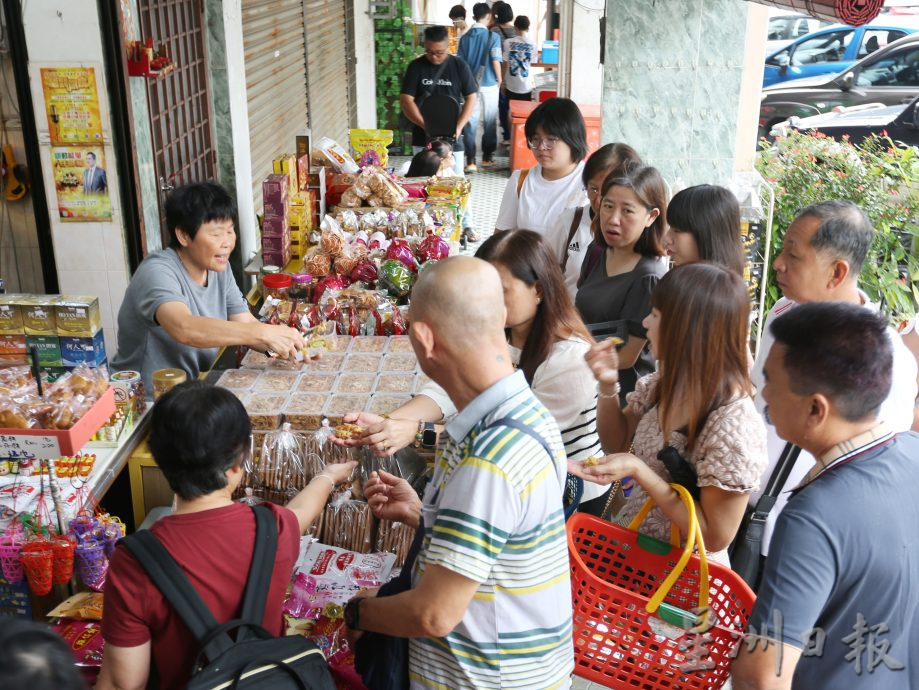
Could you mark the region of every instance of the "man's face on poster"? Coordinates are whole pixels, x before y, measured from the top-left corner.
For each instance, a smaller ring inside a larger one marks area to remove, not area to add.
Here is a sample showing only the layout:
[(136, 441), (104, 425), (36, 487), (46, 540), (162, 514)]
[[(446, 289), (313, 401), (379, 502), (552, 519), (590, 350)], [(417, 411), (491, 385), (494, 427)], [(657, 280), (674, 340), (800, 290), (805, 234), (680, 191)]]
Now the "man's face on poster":
[(96, 158), (94, 154), (92, 153), (88, 153), (86, 159), (87, 159), (87, 163), (90, 168), (94, 167), (96, 163)]

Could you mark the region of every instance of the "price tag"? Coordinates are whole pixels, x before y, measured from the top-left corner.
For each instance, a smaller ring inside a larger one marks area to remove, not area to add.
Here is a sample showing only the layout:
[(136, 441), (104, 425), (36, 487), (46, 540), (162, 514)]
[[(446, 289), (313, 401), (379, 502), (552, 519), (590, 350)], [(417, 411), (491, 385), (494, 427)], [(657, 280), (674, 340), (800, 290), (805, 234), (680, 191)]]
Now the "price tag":
[(20, 435), (0, 434), (0, 457), (15, 459), (42, 459), (59, 457), (62, 455), (58, 438), (52, 435)]

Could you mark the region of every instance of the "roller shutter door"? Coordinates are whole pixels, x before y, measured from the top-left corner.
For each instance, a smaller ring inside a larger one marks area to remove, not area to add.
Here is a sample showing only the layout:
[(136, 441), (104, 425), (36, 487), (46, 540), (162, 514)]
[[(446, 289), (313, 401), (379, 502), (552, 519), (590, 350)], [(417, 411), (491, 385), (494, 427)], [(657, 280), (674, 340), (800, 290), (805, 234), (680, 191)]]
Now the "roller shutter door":
[(304, 10), (303, 0), (242, 0), (242, 16), (253, 187), (253, 195), (256, 211), (262, 212), (261, 183), (265, 176), (272, 172), (272, 159), (281, 154), (294, 152), (295, 133), (308, 125), (306, 60)]
[(310, 125), (314, 142), (323, 136), (331, 137), (349, 150), (348, 131), (353, 120), (351, 96), (353, 77), (353, 48), (345, 0), (305, 0), (308, 88)]

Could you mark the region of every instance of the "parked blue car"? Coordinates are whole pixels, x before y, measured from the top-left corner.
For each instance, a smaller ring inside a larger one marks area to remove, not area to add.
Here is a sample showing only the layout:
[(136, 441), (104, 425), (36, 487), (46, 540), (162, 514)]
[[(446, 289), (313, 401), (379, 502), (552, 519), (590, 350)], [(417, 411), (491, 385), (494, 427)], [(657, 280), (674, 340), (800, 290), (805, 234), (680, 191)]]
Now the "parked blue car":
[(765, 62), (763, 87), (797, 79), (841, 72), (860, 59), (906, 35), (916, 32), (919, 27), (893, 26), (875, 24), (859, 27), (837, 24), (822, 30), (810, 33), (768, 56)]

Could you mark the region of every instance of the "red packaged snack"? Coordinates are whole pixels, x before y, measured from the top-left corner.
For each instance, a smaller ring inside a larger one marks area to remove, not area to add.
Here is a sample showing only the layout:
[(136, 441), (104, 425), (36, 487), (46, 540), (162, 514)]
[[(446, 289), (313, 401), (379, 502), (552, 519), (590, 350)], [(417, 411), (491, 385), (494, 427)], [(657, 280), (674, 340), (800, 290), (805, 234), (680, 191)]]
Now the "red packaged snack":
[(400, 238), (396, 238), (391, 241), (389, 246), (386, 251), (385, 258), (397, 260), (404, 264), (408, 268), (414, 272), (416, 269), (416, 265), (412, 251), (410, 246), (406, 240)]
[(421, 241), (419, 245), (417, 254), (420, 262), (423, 263), (429, 261), (438, 261), (446, 258), (449, 254), (449, 247), (444, 239), (430, 231), (426, 238)]
[(351, 271), (350, 278), (352, 282), (359, 282), (363, 283), (369, 287), (373, 287), (378, 277), (378, 270), (375, 264), (371, 261), (365, 261), (360, 263)]
[(322, 304), (322, 296), (327, 289), (333, 289), (338, 290), (346, 288), (351, 283), (348, 277), (336, 274), (330, 274), (317, 282), (313, 289), (313, 299), (318, 304)]

